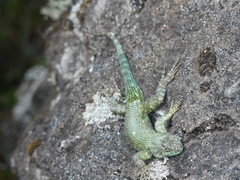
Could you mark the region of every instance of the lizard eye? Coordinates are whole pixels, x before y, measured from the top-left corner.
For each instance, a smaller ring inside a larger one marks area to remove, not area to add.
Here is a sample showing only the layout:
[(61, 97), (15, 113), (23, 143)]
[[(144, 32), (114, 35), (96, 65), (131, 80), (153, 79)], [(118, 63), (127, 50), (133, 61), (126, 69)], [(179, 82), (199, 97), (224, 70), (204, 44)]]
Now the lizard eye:
[(163, 146), (164, 151), (168, 151), (168, 148), (164, 147)]
[(163, 146), (164, 151), (170, 151), (171, 149), (170, 148), (165, 146), (166, 147)]

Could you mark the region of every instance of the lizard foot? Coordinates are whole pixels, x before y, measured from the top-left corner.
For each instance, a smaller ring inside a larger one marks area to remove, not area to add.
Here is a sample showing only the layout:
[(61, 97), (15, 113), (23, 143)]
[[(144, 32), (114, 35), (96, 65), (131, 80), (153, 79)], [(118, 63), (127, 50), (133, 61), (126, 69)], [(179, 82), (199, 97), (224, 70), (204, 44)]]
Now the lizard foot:
[(143, 167), (139, 170), (141, 171), (140, 176), (140, 180), (150, 180), (150, 173), (154, 171), (152, 170), (151, 169), (152, 166), (151, 165), (147, 165)]
[(180, 66), (180, 65), (179, 61), (177, 61), (172, 68), (167, 74), (166, 77), (164, 74), (162, 77), (162, 81), (163, 81), (165, 86), (170, 83), (173, 79)]
[(169, 113), (173, 114), (177, 112), (179, 109), (180, 104), (181, 106), (182, 100), (183, 99), (180, 100), (175, 103), (174, 102), (173, 100), (171, 103), (171, 104), (170, 108)]

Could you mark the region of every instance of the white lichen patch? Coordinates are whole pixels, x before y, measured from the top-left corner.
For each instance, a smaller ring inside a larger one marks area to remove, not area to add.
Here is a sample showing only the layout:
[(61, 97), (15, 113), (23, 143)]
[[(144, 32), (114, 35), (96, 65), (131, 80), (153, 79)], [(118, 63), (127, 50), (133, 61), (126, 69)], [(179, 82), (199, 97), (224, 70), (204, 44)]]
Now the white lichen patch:
[(69, 147), (74, 143), (80, 139), (80, 136), (78, 135), (74, 136), (72, 136), (69, 138), (61, 141), (60, 146), (60, 150), (61, 150), (65, 149)]
[(239, 96), (240, 94), (240, 77), (236, 82), (229, 86), (228, 87), (225, 91), (225, 95), (229, 98), (233, 98)]
[(150, 165), (150, 169), (149, 167), (150, 172), (149, 177), (147, 177), (143, 180), (160, 180), (167, 179), (167, 176), (171, 175), (170, 174), (169, 168), (170, 167), (166, 166), (166, 162), (168, 161), (168, 158), (164, 158), (163, 160), (159, 160), (156, 162), (152, 162)]
[(53, 109), (59, 101), (61, 98), (61, 94), (58, 94), (56, 98), (51, 101), (51, 105), (50, 108)]
[(43, 66), (35, 66), (31, 68), (25, 73), (23, 81), (17, 91), (17, 95), (16, 93), (17, 98), (17, 102), (12, 111), (14, 119), (26, 123), (30, 122), (31, 118), (31, 116), (27, 113), (31, 111), (33, 107), (32, 102), (32, 98), (37, 89), (44, 80), (46, 77), (47, 73), (47, 69)]
[(48, 180), (51, 179), (47, 176), (43, 175), (42, 170), (38, 168), (35, 170), (35, 179), (38, 180)]
[[(65, 49), (59, 64), (56, 65), (56, 68), (59, 74), (61, 74), (62, 78), (66, 80), (70, 80), (74, 83), (78, 82), (79, 74), (83, 69), (80, 59), (82, 59), (81, 56), (81, 54), (75, 55), (78, 49), (75, 47), (71, 47), (66, 45)], [(77, 63), (76, 60), (74, 59), (78, 59)]]
[(83, 1), (79, 1), (79, 2), (72, 6), (68, 19), (73, 23), (73, 30), (72, 30), (76, 36), (80, 39), (83, 39), (83, 34), (80, 30), (81, 25), (79, 21), (79, 17), (78, 19), (77, 15), (80, 9), (82, 2)]
[(40, 12), (41, 14), (51, 18), (53, 20), (57, 20), (61, 15), (62, 14), (64, 13), (71, 4), (72, 2), (72, 0), (49, 0), (47, 4), (43, 7), (41, 8)]
[[(93, 97), (93, 103), (87, 103), (85, 112), (83, 112), (83, 117), (86, 121), (85, 125), (90, 125), (94, 124), (99, 128), (104, 128), (99, 125), (107, 120), (116, 121), (120, 118), (124, 118), (120, 115), (117, 115), (112, 113), (109, 106), (109, 101), (111, 97), (109, 96), (112, 96), (107, 93), (103, 93), (97, 92)], [(118, 93), (114, 93), (113, 96), (113, 98), (118, 98), (119, 98), (120, 94)]]

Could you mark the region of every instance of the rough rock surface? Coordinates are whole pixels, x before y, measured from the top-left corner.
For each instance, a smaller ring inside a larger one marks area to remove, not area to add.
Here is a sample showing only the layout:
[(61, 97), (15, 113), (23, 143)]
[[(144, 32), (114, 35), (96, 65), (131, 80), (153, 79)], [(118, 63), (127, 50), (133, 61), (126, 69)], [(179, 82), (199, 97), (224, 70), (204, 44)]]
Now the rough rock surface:
[[(169, 158), (166, 165), (169, 169), (168, 179), (222, 179), (237, 180), (240, 176), (240, 124), (240, 38), (239, 34), (240, 20), (240, 1), (226, 0), (213, 1), (209, 0), (164, 0), (160, 1), (128, 0), (121, 0), (115, 1), (105, 0), (93, 1), (86, 1), (75, 1), (67, 13), (60, 18), (54, 26), (49, 36), (46, 48), (48, 75), (46, 82), (52, 84), (52, 100), (36, 114), (20, 139), (17, 147), (11, 159), (11, 166), (21, 179), (57, 180), (98, 179), (137, 179), (138, 171), (131, 158), (136, 151), (129, 145), (124, 135), (123, 121), (121, 117), (115, 116), (107, 111), (107, 98), (120, 90), (124, 96), (124, 87), (114, 46), (108, 38), (93, 35), (102, 32), (110, 31), (115, 33), (125, 49), (134, 77), (144, 93), (146, 99), (154, 93), (164, 68), (168, 71), (172, 66), (174, 62), (180, 59), (181, 67), (173, 82), (169, 84), (165, 102), (156, 112), (151, 114), (151, 120), (167, 111), (172, 100), (183, 98), (183, 102), (179, 111), (175, 114), (170, 123), (169, 131), (177, 134), (183, 139), (184, 151), (179, 155)], [(160, 161), (157, 159), (151, 159), (148, 163)], [(158, 177), (165, 177), (160, 172)]]

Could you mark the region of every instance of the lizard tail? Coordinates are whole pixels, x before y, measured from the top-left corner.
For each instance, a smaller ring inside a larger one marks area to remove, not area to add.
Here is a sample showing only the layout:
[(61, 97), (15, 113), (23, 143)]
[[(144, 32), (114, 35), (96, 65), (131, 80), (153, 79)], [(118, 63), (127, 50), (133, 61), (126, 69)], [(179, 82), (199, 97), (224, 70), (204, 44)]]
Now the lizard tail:
[(131, 72), (129, 65), (128, 60), (120, 43), (113, 33), (105, 33), (105, 35), (109, 37), (113, 42), (115, 46), (116, 47), (120, 65), (122, 76), (123, 76), (126, 93), (126, 97), (127, 101), (138, 100), (138, 99), (142, 100), (143, 98), (142, 92), (136, 82)]

